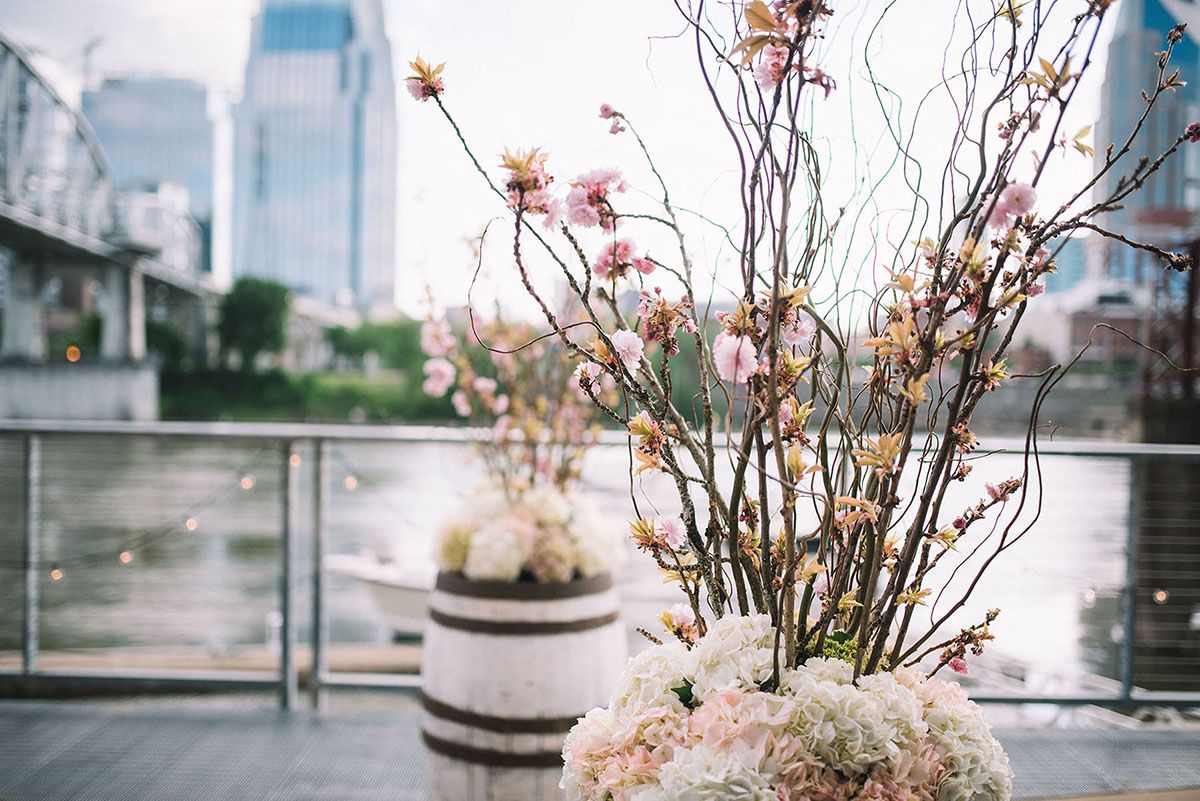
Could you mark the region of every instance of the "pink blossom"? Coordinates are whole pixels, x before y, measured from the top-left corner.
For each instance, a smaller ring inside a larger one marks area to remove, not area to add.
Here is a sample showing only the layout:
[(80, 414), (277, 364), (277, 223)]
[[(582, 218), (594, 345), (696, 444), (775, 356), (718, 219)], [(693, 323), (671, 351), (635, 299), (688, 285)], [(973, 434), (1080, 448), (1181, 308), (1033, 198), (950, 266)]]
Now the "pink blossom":
[(424, 82), (417, 78), (409, 78), (405, 80), (406, 89), (414, 99), (422, 102), (429, 99), (425, 92), (425, 86)]
[(610, 126), (609, 133), (615, 135), (620, 133), (626, 130), (625, 126), (615, 119)]
[(946, 664), (950, 669), (956, 673), (964, 675), (968, 673), (968, 666), (966, 660), (961, 657), (954, 657)]
[(494, 423), (492, 431), (492, 438), (494, 443), (502, 443), (506, 441), (511, 425), (511, 416), (503, 413)]
[(457, 343), (453, 336), (449, 325), (443, 320), (428, 320), (421, 325), (421, 349), (427, 356), (434, 357), (446, 356), (455, 350)]
[(456, 377), (456, 370), (453, 364), (443, 358), (434, 358), (427, 360), (423, 366), (423, 372), (427, 376), (423, 384), (423, 389), (425, 393), (433, 397), (443, 397), (453, 384)]
[(567, 208), (566, 204), (561, 198), (551, 197), (545, 204), (546, 212), (543, 221), (543, 227), (547, 230), (556, 230), (561, 227), (566, 216)]
[(584, 386), (596, 381), (600, 374), (601, 368), (596, 364), (592, 362), (583, 362), (577, 366), (574, 372), (574, 376), (580, 386)]
[(695, 625), (696, 621), (694, 612), (689, 605), (682, 603), (676, 603), (670, 607), (668, 611), (672, 619), (679, 627), (684, 628)]
[(788, 48), (769, 45), (762, 49), (762, 58), (753, 73), (755, 81), (761, 90), (766, 91), (772, 90), (781, 82), (788, 55)]
[(589, 227), (599, 225), (604, 231), (612, 231), (617, 221), (609, 203), (609, 192), (624, 192), (627, 187), (618, 170), (607, 168), (590, 171), (581, 175), (572, 184), (572, 188), (566, 198), (568, 221), (573, 224)]
[(1026, 295), (1029, 297), (1036, 297), (1044, 293), (1045, 289), (1044, 285), (1036, 283), (1031, 283), (1026, 290)]
[(797, 314), (796, 320), (794, 325), (783, 329), (782, 334), (783, 341), (790, 346), (795, 346), (806, 342), (812, 337), (815, 332), (816, 328), (815, 322), (806, 314)]
[(985, 487), (988, 494), (992, 500), (1002, 500), (1002, 495), (999, 489), (994, 484), (986, 483)]
[(1191, 123), (1185, 128), (1185, 135), (1190, 143), (1200, 142), (1200, 121)]
[(632, 331), (622, 329), (613, 333), (610, 338), (617, 355), (626, 369), (632, 373), (636, 372), (644, 351), (644, 344), (641, 338)]
[(1003, 206), (1006, 212), (1015, 217), (1021, 217), (1032, 211), (1037, 199), (1036, 189), (1031, 184), (1014, 182), (1005, 187), (999, 197), (999, 205)]
[(604, 103), (600, 106), (599, 115), (601, 119), (609, 119), (613, 117), (616, 112), (612, 106), (608, 103)]
[(1013, 226), (1014, 218), (1008, 208), (1003, 202), (996, 200), (994, 206), (992, 206), (993, 199), (990, 197), (985, 199), (983, 208), (993, 207), (988, 218), (987, 225), (995, 231), (1006, 231)]
[(567, 219), (569, 223), (586, 227), (592, 227), (600, 224), (600, 214), (593, 205), (588, 202), (588, 191), (580, 186), (571, 189), (566, 198), (567, 212)]
[(472, 383), (472, 387), (476, 393), (483, 395), (493, 394), (497, 388), (497, 382), (492, 378), (480, 376), (475, 378)]
[(500, 394), (495, 399), (492, 405), (492, 412), (497, 415), (504, 415), (508, 410), (510, 406), (510, 397), (506, 394)]
[(628, 274), (629, 269), (632, 268), (643, 274), (648, 274), (654, 271), (656, 265), (647, 258), (634, 256), (635, 245), (631, 239), (624, 238), (613, 242), (608, 242), (596, 257), (592, 269), (597, 276), (607, 279), (611, 276), (622, 277)]
[(713, 357), (717, 373), (720, 378), (737, 384), (745, 382), (754, 374), (758, 367), (754, 344), (748, 336), (735, 337), (723, 332), (716, 339), (713, 348)]
[(686, 531), (680, 516), (660, 517), (656, 522), (656, 527), (662, 535), (663, 542), (674, 551), (680, 548), (686, 543)]
[(468, 417), (471, 415), (472, 409), (468, 396), (464, 390), (458, 389), (451, 397), (451, 401), (456, 412), (459, 416)]

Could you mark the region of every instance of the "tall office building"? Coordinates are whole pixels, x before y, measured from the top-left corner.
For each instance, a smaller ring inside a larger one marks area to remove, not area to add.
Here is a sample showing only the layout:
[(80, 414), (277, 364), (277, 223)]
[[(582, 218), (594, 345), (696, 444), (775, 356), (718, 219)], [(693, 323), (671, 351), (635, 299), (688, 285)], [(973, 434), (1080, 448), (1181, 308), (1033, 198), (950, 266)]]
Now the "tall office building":
[[(1122, 0), (1112, 8), (1119, 15), (1108, 51), (1107, 68), (1101, 96), (1101, 113), (1095, 129), (1096, 169), (1102, 167), (1108, 143), (1113, 143), (1117, 152), (1124, 145), (1145, 109), (1141, 91), (1152, 91), (1158, 79), (1157, 52), (1167, 49), (1166, 34), (1180, 21), (1189, 24), (1184, 37), (1172, 50), (1171, 69), (1178, 68), (1186, 86), (1162, 95), (1144, 125), (1133, 150), (1099, 182), (1094, 198), (1098, 200), (1110, 196), (1119, 177), (1128, 174), (1143, 156), (1153, 159), (1170, 147), (1188, 124), (1200, 118), (1200, 4), (1194, 0)], [(1149, 180), (1143, 190), (1123, 201), (1124, 209), (1101, 216), (1100, 223), (1111, 230), (1176, 247), (1200, 222), (1191, 220), (1188, 213), (1200, 210), (1200, 154), (1185, 145)], [(1161, 267), (1145, 255), (1128, 249), (1112, 247), (1097, 268), (1100, 278), (1139, 282)]]
[(265, 0), (254, 22), (243, 97), (234, 114), (233, 274), (270, 278), (324, 302), (364, 309), (393, 303), (395, 282), (396, 133), (395, 98), (389, 43), (384, 33), (381, 0)]
[(214, 128), (208, 113), (207, 90), (203, 84), (182, 78), (140, 77), (107, 78), (98, 88), (82, 92), (81, 110), (92, 126), (111, 165), (115, 183), (121, 189), (139, 192), (156, 192), (159, 185), (168, 181), (184, 186), (188, 194), (188, 207), (202, 231), (205, 255), (202, 260), (205, 269), (209, 269), (208, 240), (212, 219)]

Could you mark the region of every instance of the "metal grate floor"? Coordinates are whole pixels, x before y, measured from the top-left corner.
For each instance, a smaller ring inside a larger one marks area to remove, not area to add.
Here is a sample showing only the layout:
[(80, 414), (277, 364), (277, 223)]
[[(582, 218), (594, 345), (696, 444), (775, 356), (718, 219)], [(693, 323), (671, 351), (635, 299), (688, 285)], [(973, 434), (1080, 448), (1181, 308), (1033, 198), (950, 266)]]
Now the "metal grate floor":
[[(156, 699), (120, 702), (38, 701), (0, 701), (0, 801), (300, 801), (310, 799), (421, 801), (430, 798), (425, 781), (417, 704), (412, 698), (391, 696), (371, 709), (334, 710), (319, 715), (306, 712), (286, 714), (249, 699)], [(1030, 799), (1200, 788), (1200, 729), (1145, 730), (1037, 730), (997, 729), (1017, 773), (1015, 798)]]

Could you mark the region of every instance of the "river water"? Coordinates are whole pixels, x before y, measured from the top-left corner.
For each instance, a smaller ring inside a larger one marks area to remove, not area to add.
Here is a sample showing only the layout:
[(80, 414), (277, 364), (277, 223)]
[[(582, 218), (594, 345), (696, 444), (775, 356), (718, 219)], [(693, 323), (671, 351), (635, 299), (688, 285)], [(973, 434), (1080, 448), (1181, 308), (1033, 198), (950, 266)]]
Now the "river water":
[[(220, 652), (266, 641), (278, 599), (281, 453), (277, 446), (149, 439), (48, 437), (43, 444), (40, 637), (44, 650), (186, 646)], [(992, 655), (1011, 659), (1061, 692), (1079, 687), (1087, 674), (1112, 674), (1114, 643), (1120, 638), (1117, 595), (1124, 579), (1130, 472), (1127, 460), (1113, 458), (1052, 456), (1042, 458), (1044, 504), (1036, 526), (996, 561), (956, 620), (967, 626), (991, 607), (1001, 608)], [(332, 447), (327, 519), (330, 552), (387, 554), (407, 563), (428, 564), (430, 544), (440, 518), (469, 501), (483, 474), (468, 445), (416, 442), (377, 444), (338, 443)], [(20, 440), (0, 438), (0, 650), (20, 649), (21, 614), (22, 449)], [(365, 589), (351, 577), (332, 572), (327, 579), (330, 634), (334, 642), (387, 642), (391, 634)], [(631, 514), (625, 449), (604, 446), (588, 453), (583, 486), (620, 526)], [(624, 582), (629, 622), (654, 629), (653, 614), (674, 599), (645, 557), (632, 553)], [(1022, 473), (1021, 457), (999, 453), (979, 462), (969, 482), (955, 486), (948, 508), (963, 509), (982, 497), (984, 480), (994, 482)], [(645, 513), (675, 514), (672, 486), (661, 476), (648, 476), (637, 482)], [(300, 566), (310, 565), (311, 452), (302, 448)], [(935, 608), (944, 610), (975, 572), (963, 567)], [(306, 637), (308, 598), (301, 579), (299, 636)], [(976, 525), (978, 538), (987, 534), (986, 522)]]

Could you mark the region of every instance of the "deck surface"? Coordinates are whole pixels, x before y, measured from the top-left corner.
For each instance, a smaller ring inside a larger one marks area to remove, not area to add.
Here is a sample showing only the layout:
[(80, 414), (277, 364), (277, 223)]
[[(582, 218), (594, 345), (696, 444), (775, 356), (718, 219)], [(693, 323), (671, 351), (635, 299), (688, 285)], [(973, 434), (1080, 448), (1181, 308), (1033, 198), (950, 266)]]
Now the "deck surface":
[[(264, 698), (154, 698), (112, 701), (0, 701), (0, 801), (297, 801), (311, 799), (422, 801), (431, 797), (426, 788), (417, 703), (408, 696), (383, 695), (384, 701), (349, 706), (335, 701), (327, 712), (279, 712)], [(1031, 799), (1132, 794), (1147, 801), (1192, 801), (1200, 796), (1200, 728), (1182, 729), (1031, 730), (997, 729), (1017, 774), (1015, 798)]]

